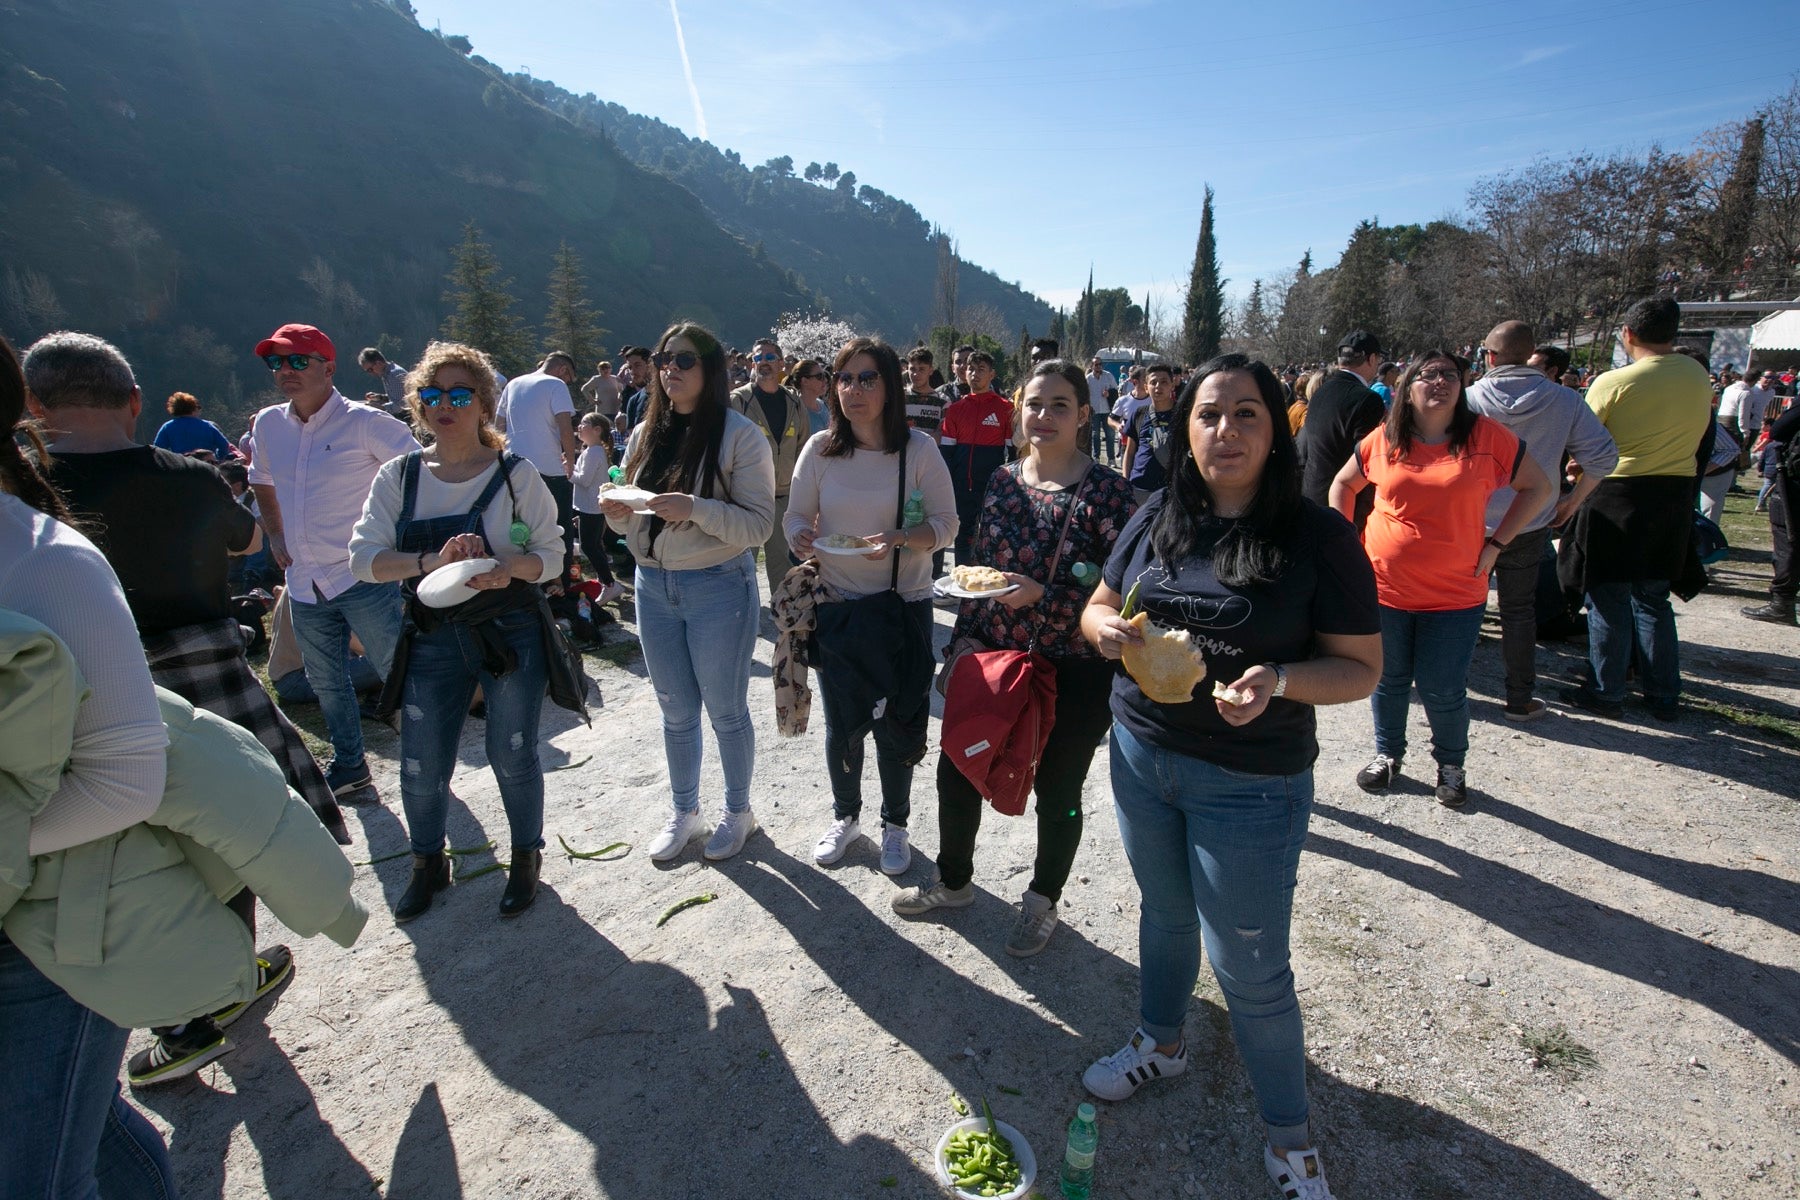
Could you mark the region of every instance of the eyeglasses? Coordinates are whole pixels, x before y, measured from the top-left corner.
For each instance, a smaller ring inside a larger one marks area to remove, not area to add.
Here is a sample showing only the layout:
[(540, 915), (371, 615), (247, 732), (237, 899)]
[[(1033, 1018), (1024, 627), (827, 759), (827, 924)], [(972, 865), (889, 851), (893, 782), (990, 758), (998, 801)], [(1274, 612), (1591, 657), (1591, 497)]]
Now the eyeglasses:
[(827, 373), (823, 371), (806, 372), (798, 377), (804, 380), (826, 380), (828, 377)]
[(700, 363), (699, 355), (691, 351), (671, 352), (663, 351), (652, 356), (652, 363), (660, 370), (665, 370), (672, 364), (677, 370), (688, 371), (693, 369)]
[(751, 355), (751, 362), (756, 363), (771, 362), (780, 361), (781, 355), (772, 353), (762, 353)]
[(1448, 369), (1428, 369), (1419, 373), (1415, 378), (1416, 382), (1434, 383), (1439, 382), (1461, 380), (1460, 372)]
[(434, 408), (447, 401), (450, 407), (458, 409), (467, 407), (475, 400), (475, 391), (462, 385), (446, 389), (431, 386), (419, 388), (418, 395), (421, 406), (427, 408)]
[(856, 374), (846, 371), (838, 372), (835, 376), (836, 385), (842, 389), (854, 388), (864, 392), (873, 390), (881, 378), (879, 370), (866, 370)]
[(284, 365), (296, 371), (304, 371), (308, 369), (313, 359), (312, 355), (294, 353), (285, 355), (276, 353), (272, 353), (262, 356), (262, 360), (270, 371), (279, 371)]

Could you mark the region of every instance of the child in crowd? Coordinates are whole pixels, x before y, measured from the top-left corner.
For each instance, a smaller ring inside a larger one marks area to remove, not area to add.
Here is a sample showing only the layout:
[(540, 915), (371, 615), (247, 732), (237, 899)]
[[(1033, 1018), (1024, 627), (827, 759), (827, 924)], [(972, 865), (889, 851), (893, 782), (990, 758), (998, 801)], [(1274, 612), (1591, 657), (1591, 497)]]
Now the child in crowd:
[(1781, 455), (1781, 445), (1772, 441), (1771, 431), (1775, 421), (1775, 414), (1765, 415), (1762, 428), (1752, 452), (1752, 456), (1758, 473), (1762, 480), (1755, 507), (1756, 513), (1766, 513), (1768, 509), (1768, 498), (1776, 483), (1776, 475)]
[(601, 605), (611, 603), (621, 595), (623, 589), (614, 577), (606, 544), (607, 530), (600, 508), (599, 489), (607, 481), (612, 460), (610, 449), (611, 422), (599, 412), (589, 412), (582, 417), (577, 428), (577, 435), (583, 446), (573, 476), (573, 504), (577, 522), (577, 536), (583, 554), (589, 559), (593, 572), (603, 586), (595, 602)]

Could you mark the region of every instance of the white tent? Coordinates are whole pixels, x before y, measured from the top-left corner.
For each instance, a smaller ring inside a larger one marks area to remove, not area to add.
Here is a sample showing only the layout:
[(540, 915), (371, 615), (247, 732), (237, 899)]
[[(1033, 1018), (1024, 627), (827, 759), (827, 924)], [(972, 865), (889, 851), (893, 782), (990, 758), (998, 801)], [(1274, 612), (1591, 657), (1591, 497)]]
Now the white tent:
[(1770, 314), (1757, 322), (1751, 331), (1750, 346), (1752, 351), (1800, 351), (1800, 307)]

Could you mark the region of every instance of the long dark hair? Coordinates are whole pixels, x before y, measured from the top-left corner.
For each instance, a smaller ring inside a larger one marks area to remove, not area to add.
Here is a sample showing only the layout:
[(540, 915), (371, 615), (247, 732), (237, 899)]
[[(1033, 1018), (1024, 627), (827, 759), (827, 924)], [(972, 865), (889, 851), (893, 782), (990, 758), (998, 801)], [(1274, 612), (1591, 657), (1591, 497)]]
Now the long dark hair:
[(1215, 503), (1193, 455), (1189, 431), (1191, 417), (1202, 383), (1215, 373), (1232, 372), (1248, 374), (1255, 383), (1271, 427), (1271, 448), (1250, 506), (1234, 526), (1213, 544), (1212, 559), (1215, 576), (1229, 587), (1273, 583), (1286, 571), (1289, 547), (1298, 528), (1302, 497), (1295, 444), (1285, 416), (1285, 392), (1269, 366), (1240, 353), (1217, 356), (1199, 367), (1178, 396), (1169, 433), (1170, 470), (1163, 503), (1149, 533), (1157, 560), (1172, 566), (1196, 553), (1208, 522), (1215, 519)]
[[(4, 336), (0, 336), (0, 427), (5, 436), (0, 439), (0, 487), (40, 512), (65, 522), (71, 522), (71, 515), (62, 497), (45, 477), (40, 465), (48, 462), (48, 452), (34, 423), (25, 418), (25, 382), (18, 357)], [(19, 441), (22, 436), (31, 443), (36, 456), (27, 455)]]
[(1453, 458), (1461, 455), (1476, 425), (1477, 415), (1468, 403), (1465, 380), (1468, 363), (1446, 350), (1435, 349), (1426, 352), (1410, 363), (1399, 382), (1384, 424), (1384, 431), (1389, 447), (1390, 462), (1404, 461), (1409, 455), (1415, 435), (1415, 422), (1410, 399), (1410, 388), (1426, 365), (1436, 362), (1446, 362), (1456, 370), (1456, 405), (1449, 428), (1449, 453)]
[(661, 381), (661, 370), (652, 368), (643, 423), (644, 428), (625, 465), (626, 480), (657, 492), (682, 492), (710, 498), (719, 473), (718, 463), (729, 406), (729, 377), (725, 351), (717, 338), (704, 328), (694, 323), (677, 323), (663, 334), (655, 349), (660, 354), (675, 337), (684, 337), (696, 347), (703, 372), (701, 390), (684, 432), (677, 428), (676, 415)]
[(905, 394), (898, 354), (889, 344), (865, 337), (859, 337), (845, 344), (835, 356), (831, 370), (833, 375), (828, 391), (829, 424), (825, 443), (820, 452), (825, 457), (837, 457), (851, 455), (857, 448), (854, 432), (839, 403), (835, 374), (845, 369), (847, 363), (858, 354), (867, 354), (874, 359), (884, 393), (882, 420), (883, 451), (887, 453), (898, 453), (911, 435), (905, 416), (904, 398)]

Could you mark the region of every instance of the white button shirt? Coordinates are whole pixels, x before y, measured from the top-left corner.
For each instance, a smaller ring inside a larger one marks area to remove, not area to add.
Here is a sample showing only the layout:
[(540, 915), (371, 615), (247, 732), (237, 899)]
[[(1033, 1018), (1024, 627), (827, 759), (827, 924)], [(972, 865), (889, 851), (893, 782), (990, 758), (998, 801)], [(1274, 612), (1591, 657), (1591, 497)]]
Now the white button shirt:
[(266, 408), (257, 413), (252, 426), (256, 450), (248, 482), (275, 487), (287, 549), (293, 560), (286, 573), (289, 595), (295, 603), (314, 603), (320, 594), (329, 601), (357, 583), (349, 564), (349, 544), (377, 471), (389, 459), (421, 449), (407, 426), (388, 414), (364, 405), (350, 405), (335, 388), (323, 407), (306, 422), (299, 421), (287, 403)]

